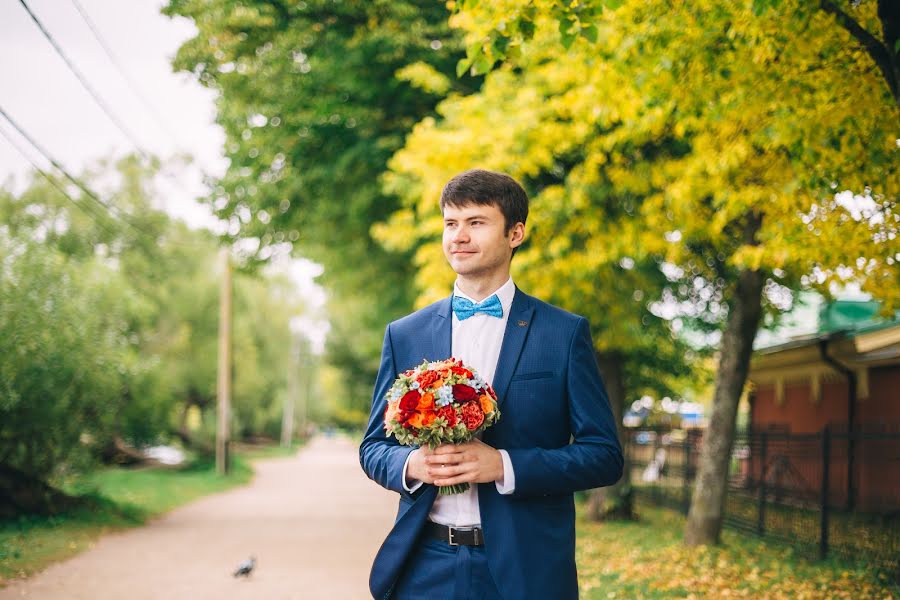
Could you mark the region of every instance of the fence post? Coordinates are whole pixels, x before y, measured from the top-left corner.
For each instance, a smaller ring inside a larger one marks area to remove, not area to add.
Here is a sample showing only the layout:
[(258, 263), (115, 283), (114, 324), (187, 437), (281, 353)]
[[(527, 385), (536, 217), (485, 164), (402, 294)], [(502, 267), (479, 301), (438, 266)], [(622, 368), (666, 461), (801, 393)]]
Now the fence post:
[(683, 462), (683, 480), (682, 501), (683, 513), (686, 515), (690, 512), (691, 486), (690, 482), (691, 466), (692, 435), (689, 429), (684, 442)]
[(819, 557), (822, 559), (826, 558), (828, 551), (828, 542), (829, 508), (828, 504), (829, 488), (830, 454), (830, 426), (826, 425), (822, 432), (822, 466), (821, 489), (820, 507), (821, 511), (820, 516), (820, 530)]
[(757, 535), (763, 536), (765, 532), (766, 483), (767, 447), (768, 437), (766, 431), (762, 430), (760, 433), (760, 466), (758, 496)]

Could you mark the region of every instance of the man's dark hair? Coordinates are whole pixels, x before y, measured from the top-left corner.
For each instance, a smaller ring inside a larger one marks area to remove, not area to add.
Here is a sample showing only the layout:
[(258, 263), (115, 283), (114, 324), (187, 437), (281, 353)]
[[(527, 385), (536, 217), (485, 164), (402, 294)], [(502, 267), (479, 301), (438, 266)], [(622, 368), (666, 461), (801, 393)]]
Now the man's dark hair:
[(472, 169), (456, 175), (444, 186), (440, 200), (440, 206), (442, 213), (447, 205), (458, 208), (472, 204), (483, 205), (496, 205), (504, 216), (507, 235), (517, 222), (525, 223), (528, 215), (528, 197), (521, 185), (508, 175), (481, 169)]

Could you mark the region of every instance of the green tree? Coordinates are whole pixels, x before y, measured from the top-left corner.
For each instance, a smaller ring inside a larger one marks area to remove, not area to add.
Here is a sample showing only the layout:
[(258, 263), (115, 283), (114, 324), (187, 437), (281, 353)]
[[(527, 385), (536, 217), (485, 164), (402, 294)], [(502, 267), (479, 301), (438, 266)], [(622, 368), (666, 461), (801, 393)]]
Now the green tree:
[[(45, 484), (61, 473), (88, 467), (94, 458), (136, 454), (132, 447), (167, 441), (174, 433), (189, 445), (212, 446), (189, 429), (186, 415), (194, 408), (210, 420), (214, 412), (219, 292), (214, 262), (218, 243), (208, 231), (195, 232), (152, 207), (154, 167), (129, 156), (115, 163), (104, 162), (81, 178), (86, 190), (106, 181), (104, 199), (95, 199), (83, 190), (69, 198), (60, 193), (63, 181), (36, 179), (19, 195), (0, 189), (0, 369), (0, 491), (15, 504), (0, 506), (0, 513), (34, 510), (44, 512), (60, 508), (60, 498)], [(276, 435), (287, 377), (288, 320), (304, 311), (287, 279), (259, 272), (235, 277), (235, 428), (240, 436)]]
[[(399, 205), (395, 196), (383, 193), (379, 181), (389, 159), (415, 123), (430, 113), (448, 90), (434, 85), (442, 73), (452, 73), (462, 48), (447, 26), (448, 10), (439, 3), (423, 0), (265, 2), (260, 0), (172, 0), (164, 12), (193, 19), (199, 34), (183, 45), (174, 62), (175, 68), (194, 73), (201, 83), (219, 91), (218, 122), (226, 130), (226, 153), (231, 163), (226, 175), (213, 185), (209, 198), (219, 217), (232, 220), (232, 236), (260, 240), (254, 259), (264, 260), (285, 244), (326, 267), (322, 280), (329, 292), (329, 361), (342, 369), (347, 401), (355, 409), (368, 407), (385, 323), (408, 311), (414, 297), (408, 255), (388, 253), (369, 236), (372, 224), (382, 220)], [(471, 77), (450, 82), (452, 89), (466, 93), (474, 83)]]
[(77, 264), (55, 250), (30, 241), (10, 239), (5, 232), (0, 232), (0, 382), (0, 515), (11, 515), (25, 508), (42, 512), (62, 508), (60, 497), (41, 483), (56, 473), (57, 467), (64, 464), (76, 467), (89, 461), (91, 442), (108, 439), (113, 431), (115, 414), (131, 353), (125, 334), (127, 294), (122, 294), (123, 282), (107, 273), (95, 262)]

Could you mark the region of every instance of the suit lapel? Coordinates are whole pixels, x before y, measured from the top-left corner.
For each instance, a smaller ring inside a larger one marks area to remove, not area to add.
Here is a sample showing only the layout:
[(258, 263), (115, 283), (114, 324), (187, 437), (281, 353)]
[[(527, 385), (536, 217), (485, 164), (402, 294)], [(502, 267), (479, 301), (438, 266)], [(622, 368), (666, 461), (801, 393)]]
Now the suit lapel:
[(425, 357), (430, 361), (437, 361), (451, 357), (452, 330), (451, 302), (449, 297), (439, 302), (432, 318), (432, 355)]
[(498, 402), (502, 405), (512, 376), (521, 353), (531, 325), (534, 309), (531, 298), (516, 288), (505, 330), (503, 341), (493, 382), (493, 387), (498, 397)]

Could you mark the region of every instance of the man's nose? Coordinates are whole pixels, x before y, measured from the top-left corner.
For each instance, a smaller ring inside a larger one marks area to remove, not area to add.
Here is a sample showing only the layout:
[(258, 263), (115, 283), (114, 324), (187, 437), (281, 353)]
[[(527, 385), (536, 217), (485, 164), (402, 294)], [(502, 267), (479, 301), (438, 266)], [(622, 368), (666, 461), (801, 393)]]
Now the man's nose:
[(467, 227), (462, 225), (457, 227), (453, 234), (451, 238), (453, 242), (463, 242), (468, 241), (469, 236)]

